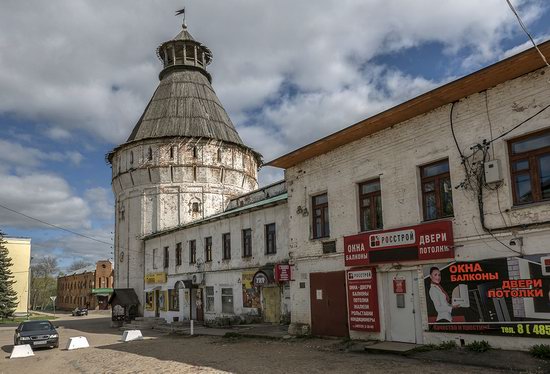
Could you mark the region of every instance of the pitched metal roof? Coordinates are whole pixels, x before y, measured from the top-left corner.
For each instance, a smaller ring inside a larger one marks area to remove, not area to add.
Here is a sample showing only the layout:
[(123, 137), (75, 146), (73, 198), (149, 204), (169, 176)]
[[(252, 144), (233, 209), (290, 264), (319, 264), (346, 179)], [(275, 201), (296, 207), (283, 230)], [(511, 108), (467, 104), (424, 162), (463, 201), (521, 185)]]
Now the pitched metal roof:
[(201, 137), (215, 139), (240, 145), (244, 145), (234, 126), (215, 93), (207, 78), (199, 72), (194, 70), (181, 70), (172, 72), (163, 78), (141, 117), (128, 138), (127, 142), (153, 138), (172, 137)]

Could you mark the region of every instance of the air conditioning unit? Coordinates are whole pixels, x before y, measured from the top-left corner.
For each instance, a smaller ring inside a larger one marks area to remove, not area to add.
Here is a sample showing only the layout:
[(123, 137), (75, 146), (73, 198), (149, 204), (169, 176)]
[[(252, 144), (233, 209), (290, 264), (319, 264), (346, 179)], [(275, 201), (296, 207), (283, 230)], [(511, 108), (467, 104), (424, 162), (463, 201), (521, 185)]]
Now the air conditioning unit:
[(193, 274), (192, 277), (192, 284), (194, 285), (198, 285), (202, 284), (204, 276), (203, 274)]

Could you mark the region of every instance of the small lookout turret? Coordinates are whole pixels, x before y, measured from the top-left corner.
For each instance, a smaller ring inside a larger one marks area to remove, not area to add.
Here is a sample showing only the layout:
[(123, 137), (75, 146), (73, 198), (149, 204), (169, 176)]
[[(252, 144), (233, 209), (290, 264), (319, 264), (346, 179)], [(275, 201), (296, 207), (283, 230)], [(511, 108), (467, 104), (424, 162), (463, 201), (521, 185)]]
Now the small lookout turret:
[(161, 79), (171, 71), (183, 69), (196, 69), (205, 75), (211, 83), (211, 76), (206, 70), (206, 66), (210, 64), (212, 60), (212, 51), (201, 43), (195, 40), (188, 30), (184, 19), (182, 26), (182, 31), (175, 37), (171, 40), (164, 42), (158, 47), (157, 52), (159, 59), (163, 62), (164, 68), (160, 73), (159, 78)]

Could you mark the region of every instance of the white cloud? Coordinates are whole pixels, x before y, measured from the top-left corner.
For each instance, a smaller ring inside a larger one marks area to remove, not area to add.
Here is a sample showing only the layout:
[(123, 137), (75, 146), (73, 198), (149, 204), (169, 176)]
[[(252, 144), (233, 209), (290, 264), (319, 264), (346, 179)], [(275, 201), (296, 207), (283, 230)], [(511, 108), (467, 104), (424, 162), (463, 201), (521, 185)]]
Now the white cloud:
[[(47, 174), (33, 173), (35, 174), (22, 176), (6, 175), (0, 176), (2, 181), (0, 185), (0, 204), (31, 217), (56, 225), (74, 229), (91, 227), (90, 210), (86, 202), (81, 198), (75, 195), (66, 181), (58, 176)], [(3, 226), (28, 229), (35, 228), (47, 228), (47, 226), (39, 222), (25, 217), (2, 208), (0, 208), (0, 220)]]
[(45, 152), (33, 147), (23, 145), (19, 143), (2, 140), (0, 138), (0, 162), (9, 167), (19, 167), (34, 168), (48, 161), (61, 162), (68, 161), (75, 165), (79, 165), (83, 158), (82, 154), (76, 151), (54, 152)]
[(60, 127), (49, 127), (45, 132), (46, 136), (54, 140), (67, 140), (71, 138), (71, 133), (67, 130)]
[[(309, 96), (301, 101), (309, 111), (317, 108), (311, 102), (326, 103), (327, 98), (314, 96), (325, 91), (334, 100), (351, 85), (360, 94), (373, 89), (360, 73), (360, 65), (381, 54), (431, 42), (440, 42), (450, 56), (468, 48), (470, 56), (463, 61), (466, 67), (477, 66), (500, 55), (500, 42), (519, 30), (515, 20), (502, 0), (458, 1), (419, 0), (412, 2), (393, 0), (320, 0), (315, 2), (234, 0), (230, 2), (208, 1), (192, 2), (186, 6), (191, 34), (212, 48), (215, 58), (211, 69), (215, 87), (231, 116), (248, 124), (256, 118), (248, 111), (264, 106), (267, 100), (277, 100), (284, 83)], [(22, 2), (10, 1), (3, 4), (0, 16), (0, 49), (7, 51), (0, 60), (0, 113), (9, 113), (21, 118), (42, 121), (51, 125), (48, 135), (57, 140), (66, 140), (74, 130), (83, 130), (113, 144), (124, 141), (153, 93), (161, 66), (154, 53), (158, 44), (176, 34), (180, 20), (171, 14), (182, 5), (178, 0), (138, 2), (127, 0), (113, 1), (57, 0), (46, 2), (34, 0)], [(514, 2), (528, 23), (537, 18), (544, 3), (537, 0)], [(362, 116), (373, 112), (373, 107), (362, 105)]]
[(85, 191), (84, 196), (91, 208), (93, 213), (97, 218), (104, 219), (112, 219), (114, 215), (113, 199), (112, 192), (108, 189), (100, 187), (95, 187)]

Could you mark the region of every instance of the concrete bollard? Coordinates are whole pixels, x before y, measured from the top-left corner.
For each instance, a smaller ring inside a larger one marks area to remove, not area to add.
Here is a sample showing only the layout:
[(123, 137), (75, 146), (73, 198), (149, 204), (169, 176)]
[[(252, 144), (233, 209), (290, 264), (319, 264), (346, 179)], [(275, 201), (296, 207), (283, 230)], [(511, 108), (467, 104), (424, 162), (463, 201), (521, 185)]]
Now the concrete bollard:
[(71, 350), (83, 348), (88, 348), (89, 346), (88, 342), (86, 337), (80, 336), (78, 337), (70, 337), (66, 347), (67, 350)]
[(34, 354), (32, 348), (29, 344), (24, 344), (22, 345), (16, 345), (14, 346), (10, 356), (10, 359), (16, 358), (20, 358), (34, 356)]
[(190, 335), (194, 335), (194, 320), (191, 319), (190, 322)]
[(123, 332), (122, 340), (123, 342), (127, 342), (135, 340), (142, 340), (143, 338), (142, 334), (140, 330), (127, 330)]

